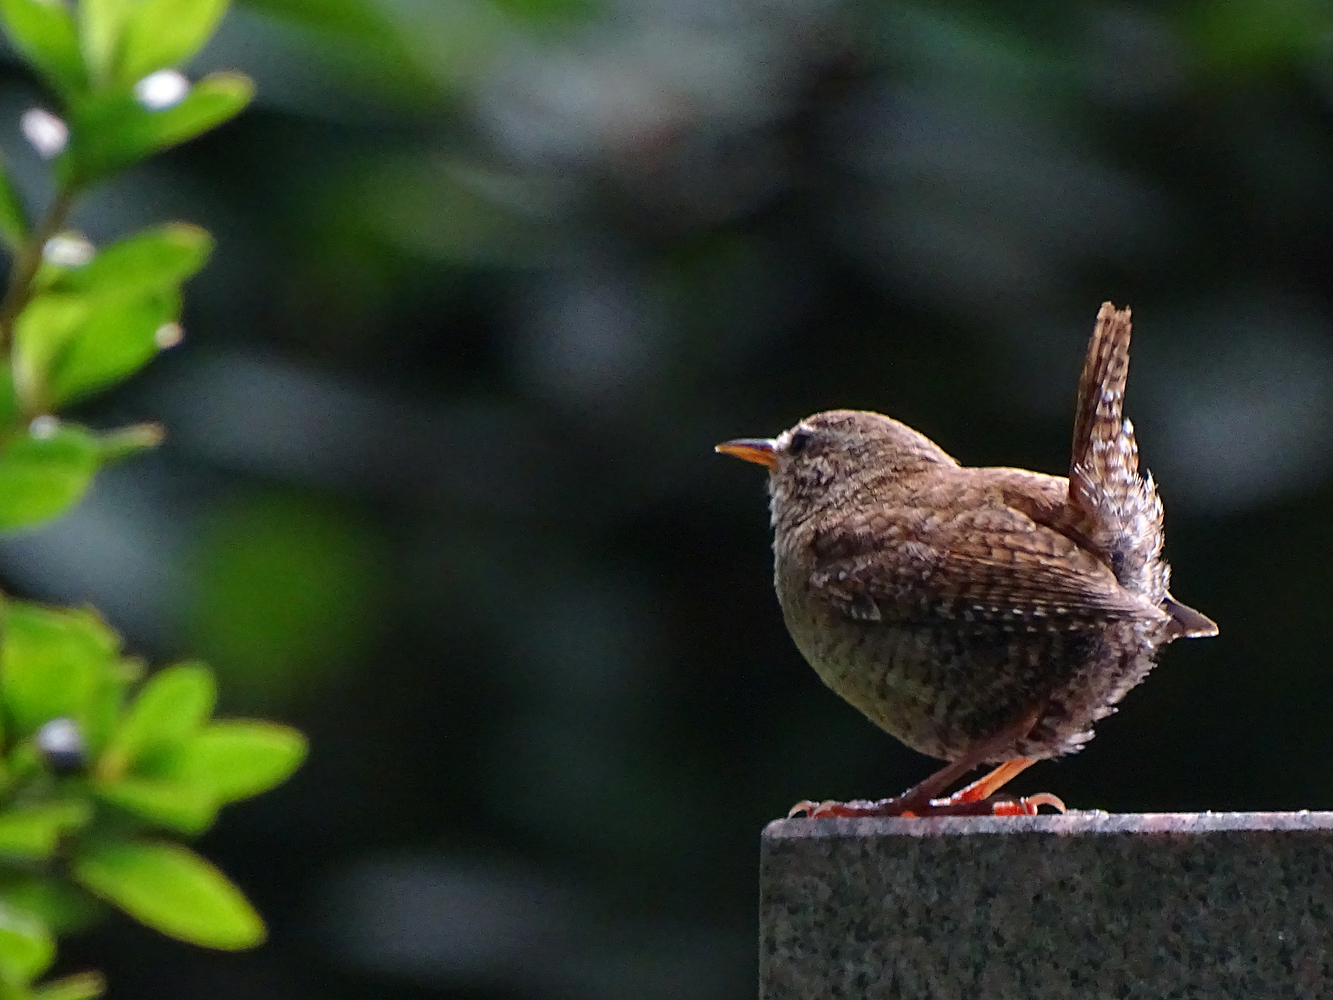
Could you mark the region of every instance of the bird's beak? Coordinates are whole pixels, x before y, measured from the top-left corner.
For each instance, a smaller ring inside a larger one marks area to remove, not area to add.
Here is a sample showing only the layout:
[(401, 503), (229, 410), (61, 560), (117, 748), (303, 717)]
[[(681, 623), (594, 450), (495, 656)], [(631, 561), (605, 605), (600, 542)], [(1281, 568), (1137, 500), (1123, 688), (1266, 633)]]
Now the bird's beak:
[(771, 469), (775, 468), (777, 464), (776, 446), (777, 442), (771, 439), (735, 439), (714, 446), (716, 452), (730, 455), (752, 463), (764, 465)]

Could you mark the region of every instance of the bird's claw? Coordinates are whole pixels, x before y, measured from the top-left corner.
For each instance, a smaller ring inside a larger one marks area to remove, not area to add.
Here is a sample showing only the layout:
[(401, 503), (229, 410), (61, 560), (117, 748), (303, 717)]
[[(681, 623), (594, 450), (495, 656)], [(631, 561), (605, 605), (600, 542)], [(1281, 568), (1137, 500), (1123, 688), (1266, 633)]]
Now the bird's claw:
[(1035, 795), (1016, 799), (1000, 799), (982, 800), (991, 806), (990, 816), (1034, 816), (1039, 814), (1039, 806), (1048, 805), (1063, 815), (1068, 809), (1060, 798), (1050, 793), (1039, 793)]
[(811, 800), (804, 800), (794, 805), (789, 811), (787, 818), (794, 818), (803, 813), (807, 819), (836, 817), (843, 818), (868, 817), (911, 816), (916, 814), (903, 808), (902, 797), (898, 798), (878, 800), (855, 800), (845, 801), (829, 800), (818, 802)]

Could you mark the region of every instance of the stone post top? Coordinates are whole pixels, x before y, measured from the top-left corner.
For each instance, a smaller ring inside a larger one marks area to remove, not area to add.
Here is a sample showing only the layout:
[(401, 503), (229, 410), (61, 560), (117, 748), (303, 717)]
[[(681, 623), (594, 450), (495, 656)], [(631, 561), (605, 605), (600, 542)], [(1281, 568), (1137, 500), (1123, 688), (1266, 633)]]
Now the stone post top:
[(956, 837), (966, 835), (996, 835), (1036, 833), (1069, 836), (1097, 834), (1197, 834), (1226, 832), (1308, 831), (1333, 829), (1333, 811), (1158, 813), (1110, 813), (1094, 810), (1072, 810), (1064, 814), (1011, 817), (922, 817), (779, 819), (767, 824), (763, 832), (764, 841), (897, 837)]
[(765, 828), (761, 848), (760, 901), (760, 995), (763, 1000), (1062, 1000), (1328, 1000), (1333, 997), (1333, 812), (1148, 813), (1128, 814), (1083, 811), (1031, 817), (840, 818), (777, 820)]

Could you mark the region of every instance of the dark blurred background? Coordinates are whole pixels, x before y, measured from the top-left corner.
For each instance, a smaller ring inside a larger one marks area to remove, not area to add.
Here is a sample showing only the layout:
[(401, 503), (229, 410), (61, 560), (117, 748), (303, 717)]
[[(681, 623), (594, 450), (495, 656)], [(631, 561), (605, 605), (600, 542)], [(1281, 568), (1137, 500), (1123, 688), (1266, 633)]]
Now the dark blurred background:
[[(922, 430), (963, 461), (1065, 472), (1076, 374), (1100, 302), (1135, 308), (1135, 360), (1127, 406), (1166, 503), (1175, 593), (1221, 623), (1219, 639), (1177, 644), (1082, 755), (1028, 771), (1015, 787), (1109, 810), (1288, 809), (1333, 806), (1333, 699), (1327, 638), (1333, 618), (1333, 6), (1319, 0), (906, 3), (809, 0), (253, 0), (236, 8), (193, 71), (235, 66), (258, 79), (258, 104), (239, 120), (96, 193), (74, 219), (97, 242), (165, 217), (198, 220), (219, 238), (213, 263), (189, 288), (185, 343), (82, 416), (97, 425), (161, 418), (172, 432), (166, 447), (106, 474), (76, 513), (47, 530), (0, 544), (0, 578), (20, 594), (99, 607), (155, 663), (199, 654), (221, 672), (225, 712), (283, 718), (310, 733), (313, 755), (291, 785), (229, 812), (203, 845), (270, 918), (272, 943), (245, 956), (206, 954), (120, 921), (67, 945), (64, 966), (105, 968), (117, 997), (737, 999), (754, 995), (758, 830), (800, 798), (891, 795), (933, 769), (824, 690), (788, 640), (773, 597), (763, 471), (712, 454), (719, 439), (775, 433), (809, 412), (838, 405), (880, 409)], [(0, 140), (26, 191), (41, 192), (43, 166), (17, 135), (17, 115), (44, 98), (11, 55), (0, 94)]]

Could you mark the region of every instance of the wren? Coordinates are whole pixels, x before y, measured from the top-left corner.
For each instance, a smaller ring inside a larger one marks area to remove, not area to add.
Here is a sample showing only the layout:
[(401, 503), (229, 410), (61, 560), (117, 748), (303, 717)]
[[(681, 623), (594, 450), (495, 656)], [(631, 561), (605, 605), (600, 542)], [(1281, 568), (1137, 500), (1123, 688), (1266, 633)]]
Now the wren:
[[(786, 626), (801, 653), (828, 687), (905, 745), (951, 763), (898, 797), (875, 801), (801, 803), (792, 810), (812, 815), (1034, 814), (1042, 803), (1064, 810), (1058, 798), (1045, 794), (1016, 801), (996, 793), (1005, 782), (1035, 761), (1076, 752), (1093, 736), (1092, 727), (1150, 672), (1159, 648), (1177, 638), (1216, 635), (1213, 621), (1172, 598), (1163, 548), (1163, 508), (1151, 475), (1140, 475), (1134, 429), (1122, 413), (1131, 332), (1130, 311), (1102, 305), (1079, 383), (1068, 479), (1014, 468), (965, 468), (925, 436), (891, 418), (866, 411), (832, 410), (809, 416), (774, 439), (740, 439), (719, 444), (716, 451), (768, 466), (776, 589)], [(946, 798), (935, 797), (982, 763), (1000, 764), (989, 775)]]

